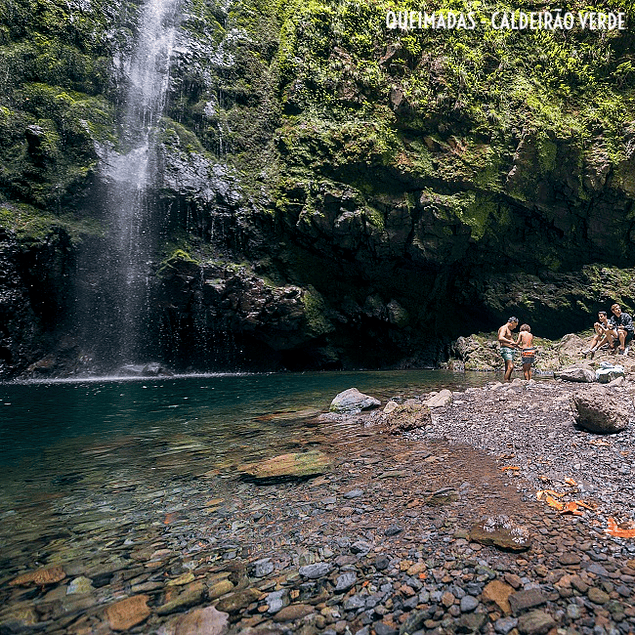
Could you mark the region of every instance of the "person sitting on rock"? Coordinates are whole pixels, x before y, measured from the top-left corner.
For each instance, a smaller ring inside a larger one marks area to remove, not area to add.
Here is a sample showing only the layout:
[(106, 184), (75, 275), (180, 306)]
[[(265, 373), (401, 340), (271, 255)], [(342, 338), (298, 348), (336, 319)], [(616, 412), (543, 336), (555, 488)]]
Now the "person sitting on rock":
[(619, 345), (618, 349), (620, 353), (624, 355), (628, 354), (627, 346), (631, 339), (633, 339), (634, 329), (632, 317), (627, 313), (623, 312), (619, 304), (613, 304), (611, 310), (614, 314), (610, 321), (612, 325), (617, 331), (617, 335), (619, 339)]
[(592, 358), (597, 351), (604, 345), (608, 343), (610, 348), (614, 348), (614, 343), (618, 336), (617, 331), (612, 325), (608, 318), (607, 312), (602, 310), (598, 312), (598, 321), (594, 323), (595, 334), (589, 348), (581, 353), (586, 358), (587, 354)]
[(505, 363), (504, 381), (508, 381), (511, 377), (514, 368), (513, 361), (513, 349), (517, 347), (516, 343), (513, 339), (512, 332), (518, 324), (518, 318), (511, 316), (505, 324), (498, 329), (498, 340), (500, 347), (500, 353)]
[(532, 377), (532, 364), (534, 363), (537, 350), (533, 343), (534, 337), (528, 324), (524, 324), (520, 326), (520, 331), (515, 344), (520, 347), (521, 351), (522, 366), (525, 380), (530, 380)]

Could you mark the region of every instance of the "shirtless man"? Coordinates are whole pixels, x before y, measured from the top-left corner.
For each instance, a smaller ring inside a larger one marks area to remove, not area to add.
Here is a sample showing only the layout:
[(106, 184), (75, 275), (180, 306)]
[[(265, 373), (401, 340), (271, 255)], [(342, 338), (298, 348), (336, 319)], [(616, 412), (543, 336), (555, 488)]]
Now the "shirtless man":
[(512, 332), (518, 325), (518, 318), (511, 316), (506, 323), (498, 329), (498, 340), (500, 347), (500, 353), (505, 363), (505, 369), (504, 380), (508, 381), (511, 377), (514, 368), (513, 361), (513, 351), (516, 347), (516, 343), (513, 338)]

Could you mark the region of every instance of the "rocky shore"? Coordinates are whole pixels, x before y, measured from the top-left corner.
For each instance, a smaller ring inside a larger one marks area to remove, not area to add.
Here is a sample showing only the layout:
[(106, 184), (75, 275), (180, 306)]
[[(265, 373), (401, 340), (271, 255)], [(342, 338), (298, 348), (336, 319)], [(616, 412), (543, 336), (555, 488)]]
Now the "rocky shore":
[[(102, 634), (121, 632), (179, 635), (240, 633), (398, 635), (429, 633), (488, 633), (532, 635), (547, 633), (617, 634), (635, 632), (635, 546), (631, 524), (635, 511), (635, 488), (630, 465), (635, 446), (630, 427), (615, 435), (597, 435), (575, 427), (570, 397), (583, 385), (553, 380), (515, 381), (510, 384), (493, 382), (483, 388), (393, 399), (372, 411), (355, 414), (323, 414), (307, 424), (315, 427), (314, 439), (299, 452), (317, 460), (301, 462), (301, 478), (269, 472), (238, 464), (157, 484), (133, 501), (146, 512), (146, 523), (114, 519), (118, 499), (132, 501), (129, 483), (116, 482), (84, 505), (101, 505), (102, 519), (110, 511), (110, 518), (44, 531), (45, 542), (36, 553), (26, 545), (2, 558), (0, 633)], [(635, 385), (626, 381), (606, 389), (631, 412)], [(298, 464), (295, 455), (287, 454), (283, 470)], [(4, 514), (5, 531), (13, 520)]]

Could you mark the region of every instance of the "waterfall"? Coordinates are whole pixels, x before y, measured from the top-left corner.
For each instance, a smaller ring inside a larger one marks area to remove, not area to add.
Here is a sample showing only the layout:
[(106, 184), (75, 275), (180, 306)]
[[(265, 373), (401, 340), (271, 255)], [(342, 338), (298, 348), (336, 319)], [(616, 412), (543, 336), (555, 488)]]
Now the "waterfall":
[(94, 352), (99, 364), (114, 367), (129, 363), (141, 363), (148, 354), (144, 341), (144, 331), (151, 317), (148, 303), (151, 266), (157, 243), (160, 221), (152, 194), (156, 191), (158, 168), (157, 162), (158, 126), (165, 107), (170, 80), (170, 61), (176, 35), (179, 0), (147, 0), (141, 8), (135, 49), (124, 69), (128, 84), (121, 114), (118, 152), (110, 151), (102, 154), (101, 174), (106, 187), (103, 197), (104, 221), (108, 229), (103, 252), (94, 256), (85, 253), (83, 261), (86, 284), (92, 299), (83, 311), (84, 340)]

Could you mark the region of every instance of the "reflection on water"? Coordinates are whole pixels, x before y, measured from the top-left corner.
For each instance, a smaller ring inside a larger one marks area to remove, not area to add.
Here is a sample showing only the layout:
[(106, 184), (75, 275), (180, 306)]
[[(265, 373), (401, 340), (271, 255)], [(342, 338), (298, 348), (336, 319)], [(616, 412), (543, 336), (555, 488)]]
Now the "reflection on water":
[(332, 398), (339, 392), (353, 386), (384, 401), (394, 395), (411, 396), (447, 387), (458, 389), (472, 385), (481, 385), (492, 377), (481, 373), (454, 374), (437, 371), (379, 371), (375, 372), (229, 375), (190, 376), (128, 380), (0, 384), (0, 465), (13, 464), (24, 457), (48, 451), (56, 443), (68, 444), (75, 437), (74, 449), (99, 442), (110, 442), (129, 435), (146, 450), (155, 444), (178, 435), (193, 435), (202, 443), (209, 444), (213, 452), (221, 453), (226, 446), (255, 437), (285, 437), (291, 429), (297, 430), (314, 411), (326, 411)]
[(232, 466), (250, 459), (316, 447), (328, 448), (330, 437), (347, 434), (347, 424), (316, 419), (338, 392), (354, 386), (385, 401), (392, 396), (410, 397), (447, 387), (457, 389), (484, 384), (493, 377), (485, 374), (455, 374), (436, 371), (396, 371), (388, 372), (194, 376), (121, 381), (62, 382), (0, 385), (0, 552), (0, 568), (33, 565), (34, 558), (46, 553), (46, 561), (69, 560), (82, 550), (83, 556), (101, 549), (106, 542), (145, 522), (162, 525), (161, 518), (183, 507), (205, 487), (206, 479), (233, 477)]

